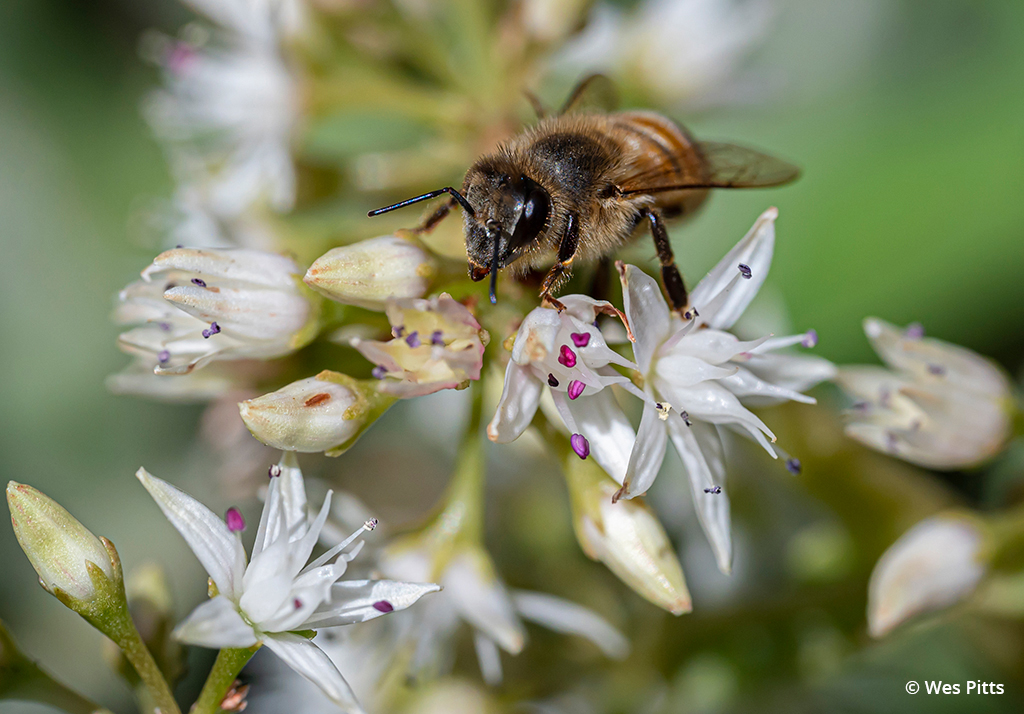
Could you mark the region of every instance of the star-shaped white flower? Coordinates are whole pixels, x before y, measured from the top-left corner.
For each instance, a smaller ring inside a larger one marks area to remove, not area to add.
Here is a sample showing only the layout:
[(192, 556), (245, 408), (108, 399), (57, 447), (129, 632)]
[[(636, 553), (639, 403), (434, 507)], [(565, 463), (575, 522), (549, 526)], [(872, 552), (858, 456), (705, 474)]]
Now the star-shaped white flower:
[[(696, 510), (723, 572), (731, 569), (730, 504), (724, 488), (724, 458), (718, 427), (727, 427), (754, 438), (775, 458), (781, 453), (774, 445), (775, 437), (765, 423), (746, 408), (747, 404), (767, 404), (788, 400), (815, 403), (801, 392), (834, 374), (834, 367), (825, 359), (769, 353), (798, 343), (810, 348), (817, 341), (815, 332), (777, 338), (765, 337), (745, 343), (728, 331), (757, 293), (768, 272), (774, 245), (774, 221), (778, 212), (773, 208), (762, 214), (749, 232), (691, 292), (691, 310), (682, 318), (669, 310), (656, 281), (635, 267), (620, 264), (625, 312), (634, 335), (633, 352), (648, 398), (618, 496), (629, 498), (645, 493), (658, 475), (670, 438), (689, 476)], [(791, 470), (799, 468), (798, 461), (787, 460)]]
[(243, 648), (265, 644), (294, 670), (319, 686), (330, 699), (352, 713), (362, 711), (348, 684), (326, 654), (300, 631), (364, 622), (414, 604), (422, 595), (439, 590), (439, 585), (377, 580), (339, 581), (363, 542), (346, 551), (362, 532), (377, 525), (372, 521), (307, 565), (327, 517), (332, 496), (329, 492), (315, 520), (308, 517), (303, 479), (293, 454), (285, 454), (280, 465), (271, 469), (271, 482), (248, 564), (239, 533), (245, 526), (239, 511), (229, 509), (226, 523), (193, 497), (140, 469), (137, 475), (175, 528), (179, 531), (208, 572), (217, 592), (215, 596), (195, 609), (175, 631), (175, 637), (185, 643), (214, 648)]

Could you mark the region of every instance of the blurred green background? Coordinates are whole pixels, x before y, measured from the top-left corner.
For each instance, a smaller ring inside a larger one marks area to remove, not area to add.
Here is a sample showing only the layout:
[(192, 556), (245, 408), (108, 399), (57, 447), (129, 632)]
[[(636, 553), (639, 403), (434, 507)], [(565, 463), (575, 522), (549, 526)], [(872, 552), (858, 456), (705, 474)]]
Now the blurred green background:
[[(733, 243), (768, 204), (779, 206), (778, 248), (768, 285), (797, 329), (816, 328), (822, 337), (817, 353), (838, 362), (874, 361), (859, 324), (870, 314), (901, 324), (920, 320), (931, 334), (991, 355), (1019, 375), (1024, 344), (1024, 2), (952, 0), (789, 0), (754, 64), (771, 88), (770, 100), (706, 112), (688, 122), (697, 135), (764, 146), (804, 167), (802, 181), (781, 191), (720, 194), (697, 220), (673, 233), (678, 257), (691, 283)], [(0, 13), (0, 458), (3, 477), (33, 484), (63, 504), (94, 531), (115, 540), (126, 563), (160, 559), (172, 569), (178, 600), (187, 606), (201, 599), (205, 581), (200, 568), (131, 477), (140, 464), (219, 505), (217, 485), (204, 478), (204, 451), (194, 443), (199, 409), (110, 396), (102, 381), (126, 362), (113, 343), (119, 330), (107, 320), (114, 294), (150, 261), (156, 247), (138, 226), (142, 207), (173, 190), (163, 157), (138, 112), (140, 99), (158, 78), (138, 57), (138, 35), (151, 26), (173, 31), (191, 16), (170, 0), (3, 0)], [(686, 688), (688, 676), (726, 687), (752, 688), (737, 672), (779, 677), (764, 711), (1020, 711), (1020, 688), (1000, 699), (914, 701), (900, 693), (905, 679), (892, 663), (967, 680), (1018, 666), (1021, 633), (1003, 630), (1005, 662), (979, 658), (961, 629), (941, 628), (859, 652), (847, 658), (849, 633), (863, 630), (863, 597), (872, 559), (904, 528), (938, 503), (959, 499), (977, 503), (981, 490), (967, 474), (935, 480), (896, 466), (899, 476), (867, 486), (920, 500), (894, 520), (901, 529), (876, 533), (840, 586), (844, 623), (824, 605), (789, 603), (770, 578), (758, 582), (769, 604), (725, 623), (728, 613), (694, 614), (679, 648), (694, 648), (673, 686)], [(74, 686), (120, 711), (128, 710), (128, 691), (92, 656), (100, 638), (40, 589), (9, 528), (0, 529), (0, 611), (25, 649)], [(827, 471), (826, 457), (806, 488), (740, 479), (739, 520), (778, 517), (771, 527), (788, 538), (808, 525), (807, 512), (820, 512), (850, 525), (858, 516), (842, 512), (844, 471)], [(844, 674), (825, 678), (814, 696), (790, 697), (800, 676), (772, 668), (773, 647), (794, 632), (779, 608), (795, 610), (810, 634), (809, 664), (835, 653)], [(509, 580), (529, 577), (511, 542), (496, 546), (497, 556), (511, 558)], [(426, 466), (423, 499), (439, 492), (447, 466)], [(792, 442), (803, 438), (807, 414), (779, 415)], [(395, 425), (416, 415), (405, 405), (387, 418)], [(371, 439), (358, 447), (365, 458), (385, 442)], [(880, 457), (869, 462), (878, 474), (895, 467)], [(871, 540), (870, 529), (849, 528), (853, 538)], [(772, 630), (781, 616), (788, 624), (785, 636)], [(732, 644), (708, 639), (724, 631)], [(830, 535), (808, 534), (812, 546)], [(354, 474), (345, 483), (358, 491)]]

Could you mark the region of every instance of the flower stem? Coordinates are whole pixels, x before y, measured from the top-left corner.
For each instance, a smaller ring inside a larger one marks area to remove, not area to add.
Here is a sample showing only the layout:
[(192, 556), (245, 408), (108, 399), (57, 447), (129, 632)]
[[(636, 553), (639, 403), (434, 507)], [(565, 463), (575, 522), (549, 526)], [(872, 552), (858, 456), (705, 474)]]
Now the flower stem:
[(162, 714), (180, 714), (180, 710), (175, 700), (169, 685), (160, 670), (155, 660), (143, 640), (126, 608), (124, 608), (104, 632), (116, 643), (139, 676), (148, 693), (149, 704), (153, 706), (153, 711), (158, 711)]
[(216, 714), (221, 711), (221, 704), (240, 672), (259, 648), (258, 644), (249, 648), (227, 648), (220, 651), (200, 694), (192, 709), (190, 714)]
[(485, 452), (483, 446), (483, 437), (481, 433), (484, 391), (481, 385), (474, 385), (472, 389), (470, 414), (459, 450), (453, 476), (448, 488), (446, 512), (459, 515), (458, 531), (462, 537), (477, 542), (482, 538), (483, 520), (483, 497), (485, 462)]

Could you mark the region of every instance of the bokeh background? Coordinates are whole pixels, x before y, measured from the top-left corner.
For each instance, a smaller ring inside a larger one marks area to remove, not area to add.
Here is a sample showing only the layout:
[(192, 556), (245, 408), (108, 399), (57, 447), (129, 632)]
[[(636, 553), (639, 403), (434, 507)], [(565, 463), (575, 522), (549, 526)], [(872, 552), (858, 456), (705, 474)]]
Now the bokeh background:
[[(677, 255), (691, 283), (737, 240), (766, 205), (780, 208), (776, 257), (760, 304), (765, 314), (820, 332), (819, 354), (839, 363), (875, 361), (861, 330), (861, 318), (872, 314), (899, 324), (920, 321), (930, 333), (992, 356), (1019, 377), (1024, 344), (1024, 4), (994, 0), (785, 0), (769, 34), (750, 60), (769, 96), (680, 117), (701, 137), (743, 140), (794, 160), (805, 169), (800, 183), (786, 189), (717, 195), (700, 218), (673, 232)], [(608, 666), (607, 676), (623, 679), (615, 711), (638, 711), (634, 672), (653, 673), (673, 711), (1014, 712), (1024, 707), (1024, 622), (955, 612), (876, 643), (865, 632), (866, 581), (877, 556), (908, 526), (941, 507), (959, 503), (983, 510), (1006, 506), (1024, 489), (1023, 458), (983, 472), (933, 474), (867, 452), (842, 437), (840, 417), (800, 407), (775, 409), (771, 424), (806, 467), (797, 480), (753, 455), (735, 462), (733, 491), (738, 564), (732, 581), (719, 576), (679, 489), (661, 488), (658, 506), (675, 537), (695, 600), (695, 613), (674, 621), (622, 588), (601, 567), (584, 559), (571, 535), (563, 483), (540, 461), (516, 473), (495, 456), (489, 544), (508, 582), (572, 596), (574, 577), (614, 589), (616, 598), (605, 609), (633, 639), (637, 654), (625, 665)], [(126, 565), (154, 558), (167, 565), (183, 613), (202, 598), (206, 582), (199, 566), (132, 477), (139, 464), (224, 508), (231, 490), (213, 478), (211, 449), (196, 436), (202, 407), (158, 404), (107, 393), (103, 379), (124, 364), (108, 317), (116, 291), (149, 262), (157, 246), (138, 218), (146, 205), (173, 190), (163, 155), (139, 113), (140, 100), (159, 78), (139, 57), (139, 36), (150, 27), (174, 31), (192, 16), (171, 0), (5, 0), (0, 6), (0, 465), (3, 477), (33, 484), (62, 503), (94, 531), (115, 540)], [(452, 463), (459, 399), (439, 395), (432, 404), (401, 404), (341, 461), (308, 460), (309, 472), (331, 476), (397, 525), (411, 522), (438, 498)], [(0, 529), (0, 613), (23, 647), (68, 683), (120, 712), (131, 710), (130, 694), (97, 656), (100, 637), (41, 590), (10, 529)], [(534, 645), (507, 667), (504, 695), (515, 696), (518, 678), (539, 681), (526, 693), (551, 695), (573, 686), (573, 652), (560, 662), (554, 636), (534, 632)], [(981, 680), (1007, 683), (1004, 696), (913, 697), (902, 692), (907, 679)], [(3, 711), (41, 713), (45, 708), (4, 702)], [(452, 424), (439, 426), (429, 415), (448, 408)], [(839, 398), (825, 388), (817, 396), (836, 407)], [(193, 669), (200, 670), (210, 653), (196, 652)], [(400, 429), (405, 449), (393, 448)]]

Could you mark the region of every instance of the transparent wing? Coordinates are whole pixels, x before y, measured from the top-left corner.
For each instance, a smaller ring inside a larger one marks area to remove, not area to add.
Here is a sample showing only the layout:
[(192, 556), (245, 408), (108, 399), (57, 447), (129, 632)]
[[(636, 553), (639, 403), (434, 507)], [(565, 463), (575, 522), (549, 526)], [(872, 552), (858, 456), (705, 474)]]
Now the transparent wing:
[(616, 109), (619, 102), (618, 93), (612, 80), (605, 75), (599, 74), (593, 74), (584, 78), (579, 82), (562, 107), (558, 114), (607, 113)]

